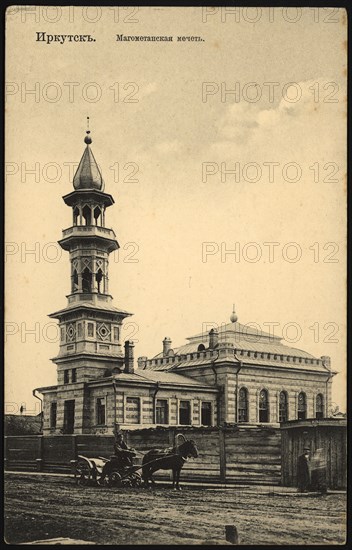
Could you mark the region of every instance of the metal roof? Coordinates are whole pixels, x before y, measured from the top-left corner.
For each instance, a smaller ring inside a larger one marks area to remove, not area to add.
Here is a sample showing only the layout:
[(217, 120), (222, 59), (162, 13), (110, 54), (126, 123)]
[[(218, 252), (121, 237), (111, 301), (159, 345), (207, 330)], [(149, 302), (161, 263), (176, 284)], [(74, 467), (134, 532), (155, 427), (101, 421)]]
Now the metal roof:
[[(258, 330), (253, 327), (236, 322), (218, 326), (218, 341), (220, 345), (226, 343), (232, 344), (235, 350), (246, 352), (252, 352), (282, 356), (296, 357), (304, 359), (315, 359), (315, 356), (303, 350), (284, 344), (281, 337), (262, 331)], [(208, 332), (204, 331), (205, 332), (186, 338), (190, 342), (173, 349), (175, 356), (183, 355), (197, 352), (200, 344), (204, 344), (205, 350), (209, 350), (209, 336)], [(164, 358), (162, 351), (152, 358), (153, 360)]]
[[(245, 325), (237, 322), (233, 322), (225, 324), (217, 326), (217, 330), (219, 335), (219, 340), (224, 334), (231, 335), (238, 334), (240, 338), (253, 336), (255, 338), (269, 338), (270, 340), (279, 341), (283, 339), (279, 336), (276, 336), (270, 333), (258, 329), (254, 327), (249, 324)], [(191, 342), (197, 340), (203, 341), (208, 339), (208, 332), (203, 331), (203, 332), (193, 336), (185, 338)]]
[(194, 379), (177, 373), (163, 372), (153, 370), (141, 369), (137, 369), (132, 373), (124, 373), (124, 372), (114, 375), (114, 379), (123, 381), (150, 382), (158, 382), (168, 384), (174, 384), (178, 386), (182, 386), (182, 385), (202, 388), (206, 387), (213, 388), (205, 383), (200, 382)]
[(104, 184), (102, 176), (93, 154), (89, 144), (87, 143), (86, 147), (76, 172), (73, 179), (73, 185), (76, 190), (83, 189), (91, 189), (104, 190)]
[[(257, 352), (267, 354), (281, 355), (293, 357), (292, 356), (310, 359), (314, 359), (316, 357), (311, 354), (302, 350), (288, 346), (276, 340), (275, 342), (269, 342), (268, 339), (255, 342), (249, 340), (249, 338), (241, 339), (237, 336), (231, 337), (231, 335), (226, 338), (226, 342), (232, 343), (235, 350)], [(190, 343), (173, 349), (175, 355), (179, 355), (193, 353), (198, 351), (199, 342), (195, 343)], [(163, 358), (163, 353), (161, 352), (152, 358), (154, 359)], [(209, 342), (206, 339), (202, 342), (207, 350)]]
[[(122, 314), (125, 316), (129, 316), (133, 315), (133, 314), (108, 304), (106, 305), (89, 302), (73, 302), (69, 304), (64, 308), (47, 316), (56, 318), (55, 317), (74, 310), (77, 309), (86, 309), (102, 311), (109, 313), (116, 314)], [(80, 294), (81, 297), (84, 294)]]

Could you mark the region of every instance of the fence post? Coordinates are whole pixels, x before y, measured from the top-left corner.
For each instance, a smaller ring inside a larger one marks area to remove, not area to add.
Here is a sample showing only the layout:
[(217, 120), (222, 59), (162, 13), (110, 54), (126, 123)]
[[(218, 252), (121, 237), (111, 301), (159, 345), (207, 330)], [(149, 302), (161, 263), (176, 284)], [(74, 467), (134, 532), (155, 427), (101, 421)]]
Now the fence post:
[(73, 460), (76, 460), (77, 458), (77, 435), (72, 435), (71, 445), (71, 449), (73, 457)]
[(226, 452), (225, 439), (225, 435), (224, 428), (220, 426), (219, 429), (219, 442), (220, 474), (220, 481), (226, 483)]
[(43, 436), (41, 435), (39, 435), (37, 441), (37, 452), (38, 458), (36, 458), (36, 462), (37, 468), (38, 471), (42, 471), (43, 467)]
[[(176, 446), (175, 445), (176, 429), (177, 428), (170, 427), (169, 432), (169, 445), (172, 447)], [(173, 473), (174, 472), (170, 471), (169, 478), (171, 481), (173, 478)]]

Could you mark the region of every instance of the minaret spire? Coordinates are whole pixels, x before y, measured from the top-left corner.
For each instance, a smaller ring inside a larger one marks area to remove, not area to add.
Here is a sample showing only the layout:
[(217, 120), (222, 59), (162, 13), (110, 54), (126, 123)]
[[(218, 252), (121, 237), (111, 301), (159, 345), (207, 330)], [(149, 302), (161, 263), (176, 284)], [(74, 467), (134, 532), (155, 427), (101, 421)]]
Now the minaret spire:
[(89, 134), (90, 134), (89, 125), (89, 118), (87, 115), (87, 127), (86, 134), (84, 141), (87, 145), (90, 145), (92, 142), (92, 140)]
[(92, 142), (92, 139), (90, 135), (89, 124), (89, 117), (87, 117), (87, 126), (86, 135), (84, 139), (86, 146), (78, 167), (73, 179), (73, 185), (75, 190), (88, 189), (94, 189), (104, 191), (104, 182), (101, 173), (90, 146)]

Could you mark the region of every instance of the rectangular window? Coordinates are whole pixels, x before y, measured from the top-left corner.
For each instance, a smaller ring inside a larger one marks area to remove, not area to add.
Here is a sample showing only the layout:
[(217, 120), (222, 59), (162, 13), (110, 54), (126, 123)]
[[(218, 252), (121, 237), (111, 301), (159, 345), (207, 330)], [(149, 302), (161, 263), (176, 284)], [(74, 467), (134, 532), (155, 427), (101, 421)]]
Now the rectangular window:
[(61, 327), (60, 330), (60, 336), (62, 343), (65, 339), (65, 331), (64, 327)]
[(191, 423), (191, 406), (190, 401), (180, 401), (179, 404), (179, 424), (182, 425), (190, 425)]
[(56, 428), (57, 410), (57, 404), (56, 402), (52, 402), (51, 404), (50, 413), (50, 427), (52, 428)]
[(97, 398), (96, 403), (96, 412), (97, 424), (100, 425), (105, 425), (106, 423), (106, 411), (105, 398)]
[(201, 424), (204, 426), (211, 426), (212, 424), (212, 411), (211, 402), (202, 402), (201, 411)]
[(70, 383), (69, 382), (69, 370), (64, 370), (64, 384)]
[(88, 329), (87, 327), (88, 333), (88, 337), (93, 337), (94, 335), (94, 324), (92, 323), (88, 323)]
[(73, 383), (77, 381), (77, 372), (75, 367), (73, 370), (72, 368), (72, 381)]
[(115, 341), (119, 341), (119, 327), (113, 327), (114, 342)]
[(79, 323), (77, 325), (77, 335), (78, 337), (82, 337), (82, 325), (83, 324)]
[(167, 424), (169, 423), (168, 418), (168, 400), (158, 399), (156, 402), (156, 424)]
[(125, 422), (129, 424), (139, 424), (140, 422), (140, 399), (138, 398), (132, 397), (128, 397), (127, 396), (126, 401)]

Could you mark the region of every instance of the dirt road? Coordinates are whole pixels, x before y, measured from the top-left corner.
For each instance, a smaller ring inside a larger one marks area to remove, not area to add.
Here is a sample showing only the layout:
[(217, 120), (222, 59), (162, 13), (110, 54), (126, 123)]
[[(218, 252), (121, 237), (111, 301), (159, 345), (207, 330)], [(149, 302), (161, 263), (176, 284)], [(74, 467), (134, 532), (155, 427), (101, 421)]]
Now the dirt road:
[(223, 489), (198, 489), (186, 487), (180, 492), (175, 492), (166, 487), (159, 487), (152, 491), (145, 489), (126, 489), (90, 487), (77, 487), (71, 478), (17, 474), (5, 474), (5, 530), (7, 543), (13, 544), (57, 537), (67, 537), (105, 544), (200, 544), (204, 541), (224, 541), (224, 525), (235, 524), (238, 530), (241, 544), (259, 545), (264, 544), (324, 544), (343, 543), (345, 539), (345, 521), (346, 497), (342, 494), (333, 494), (325, 496), (295, 496), (274, 495), (259, 489), (241, 489), (234, 487)]

